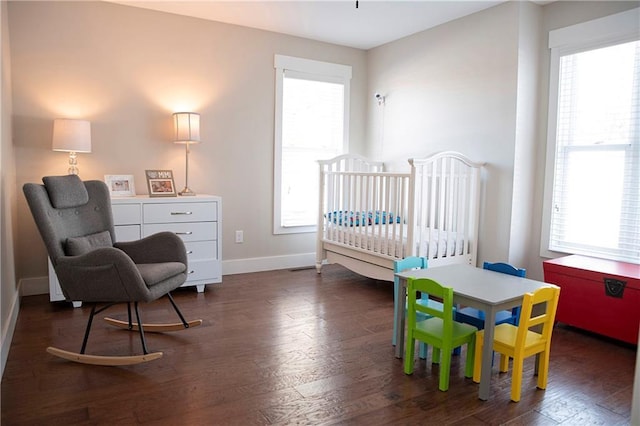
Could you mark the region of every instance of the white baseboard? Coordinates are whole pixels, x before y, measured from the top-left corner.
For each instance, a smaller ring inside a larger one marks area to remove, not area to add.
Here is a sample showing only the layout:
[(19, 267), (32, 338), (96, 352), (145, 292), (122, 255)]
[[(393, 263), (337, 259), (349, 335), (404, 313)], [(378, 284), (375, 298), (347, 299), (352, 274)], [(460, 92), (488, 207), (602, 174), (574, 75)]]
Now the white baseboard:
[(316, 253), (315, 252), (294, 255), (290, 255), (266, 257), (228, 260), (223, 260), (222, 265), (223, 275), (228, 275), (266, 271), (272, 270), (296, 268), (302, 268), (315, 266)]
[[(315, 265), (316, 253), (303, 253), (303, 254), (253, 258), (242, 259), (224, 260), (222, 262), (223, 275), (229, 275), (283, 269), (311, 267)], [(25, 278), (20, 280), (20, 296), (27, 296), (45, 294), (49, 294), (49, 284), (47, 276), (39, 277)]]
[(4, 328), (2, 330), (2, 337), (0, 353), (1, 354), (0, 363), (0, 377), (2, 377), (7, 360), (12, 341), (12, 338), (14, 333), (20, 306), (20, 300), (19, 291), (17, 291), (14, 296), (11, 306), (9, 316)]
[(43, 294), (49, 294), (49, 285), (48, 276), (39, 277), (25, 278), (20, 280), (19, 289), (20, 287), (20, 296), (27, 296)]

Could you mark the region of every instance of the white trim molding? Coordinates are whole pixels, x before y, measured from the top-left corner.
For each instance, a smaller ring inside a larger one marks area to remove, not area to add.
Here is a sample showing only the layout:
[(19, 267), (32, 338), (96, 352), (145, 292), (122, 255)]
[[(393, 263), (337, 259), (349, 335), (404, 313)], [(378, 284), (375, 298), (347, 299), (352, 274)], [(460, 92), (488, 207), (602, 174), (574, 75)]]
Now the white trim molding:
[(12, 340), (14, 334), (20, 307), (20, 300), (19, 291), (15, 293), (14, 298), (11, 304), (10, 312), (7, 318), (8, 318), (2, 330), (0, 356), (0, 376), (2, 378), (11, 346)]
[(254, 258), (243, 259), (223, 260), (222, 265), (223, 275), (230, 275), (275, 270), (314, 267), (316, 254), (314, 252), (292, 255)]
[(316, 224), (304, 226), (282, 226), (282, 195), (281, 190), (282, 176), (283, 98), (283, 92), (285, 73), (292, 78), (329, 82), (344, 85), (343, 138), (343, 152), (348, 152), (350, 127), (349, 121), (350, 113), (350, 84), (352, 76), (352, 66), (276, 54), (274, 58), (275, 78), (274, 166), (273, 209), (273, 234), (312, 233), (316, 232)]

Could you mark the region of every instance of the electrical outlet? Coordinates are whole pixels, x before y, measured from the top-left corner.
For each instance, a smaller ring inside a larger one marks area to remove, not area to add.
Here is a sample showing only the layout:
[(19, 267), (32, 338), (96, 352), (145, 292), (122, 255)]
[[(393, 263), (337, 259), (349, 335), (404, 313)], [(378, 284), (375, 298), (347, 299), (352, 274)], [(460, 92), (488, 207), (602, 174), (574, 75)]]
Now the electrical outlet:
[(238, 243), (243, 243), (243, 231), (241, 230), (236, 230), (235, 233), (235, 242)]

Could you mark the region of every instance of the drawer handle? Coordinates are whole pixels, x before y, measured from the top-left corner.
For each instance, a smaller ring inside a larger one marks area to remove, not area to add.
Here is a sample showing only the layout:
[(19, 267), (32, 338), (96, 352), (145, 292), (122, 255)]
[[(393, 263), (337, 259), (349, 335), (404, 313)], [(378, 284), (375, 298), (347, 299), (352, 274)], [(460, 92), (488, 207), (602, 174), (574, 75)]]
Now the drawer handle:
[(185, 211), (187, 212), (172, 212), (169, 214), (174, 215), (191, 215), (194, 213), (190, 211)]
[(193, 252), (193, 251), (190, 250), (185, 253), (189, 255), (194, 253)]
[(196, 271), (192, 270), (191, 270), (187, 273), (190, 274), (192, 274)]
[(191, 231), (188, 231), (184, 232), (175, 232), (176, 235), (191, 235), (194, 233)]

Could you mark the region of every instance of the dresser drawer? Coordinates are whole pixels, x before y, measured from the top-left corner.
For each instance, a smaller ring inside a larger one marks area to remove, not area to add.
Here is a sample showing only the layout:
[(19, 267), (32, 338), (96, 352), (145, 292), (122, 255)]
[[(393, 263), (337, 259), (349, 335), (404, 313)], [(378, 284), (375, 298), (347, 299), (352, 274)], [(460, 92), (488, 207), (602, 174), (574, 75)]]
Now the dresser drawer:
[(173, 232), (180, 236), (185, 242), (194, 241), (198, 241), (217, 240), (217, 231), (216, 222), (199, 222), (197, 223), (174, 223), (152, 224), (147, 224), (143, 225), (143, 236), (145, 237), (158, 232), (166, 231)]
[(217, 221), (217, 209), (216, 202), (201, 202), (195, 203), (191, 202), (189, 203), (169, 203), (145, 204), (143, 207), (144, 224), (155, 223), (197, 222), (206, 221)]
[(141, 224), (141, 209), (140, 204), (112, 204), (112, 211), (113, 215), (114, 225), (120, 225)]
[(202, 260), (210, 260), (218, 258), (217, 249), (217, 245), (216, 241), (199, 241), (185, 242), (185, 245), (189, 261)]
[(215, 282), (215, 280), (219, 280), (220, 276), (220, 263), (214, 262), (204, 260), (196, 261), (189, 261), (188, 268), (188, 275), (186, 283), (188, 286), (191, 281), (211, 280), (211, 282)]
[(121, 242), (132, 241), (140, 239), (140, 225), (119, 225), (114, 227), (117, 242)]

